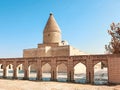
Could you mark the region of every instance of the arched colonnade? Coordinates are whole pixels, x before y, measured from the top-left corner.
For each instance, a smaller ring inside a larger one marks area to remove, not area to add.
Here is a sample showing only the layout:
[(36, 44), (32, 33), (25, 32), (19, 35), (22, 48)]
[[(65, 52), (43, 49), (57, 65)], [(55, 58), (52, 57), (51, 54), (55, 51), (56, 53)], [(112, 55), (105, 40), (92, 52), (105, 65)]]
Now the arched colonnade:
[(7, 73), (8, 69), (7, 71), (8, 67), (10, 70), (10, 65), (11, 65), (13, 73), (12, 77), (13, 79), (17, 79), (18, 77), (18, 70), (21, 70), (21, 68), (18, 66), (22, 65), (22, 67), (23, 73), (24, 71), (23, 79), (29, 79), (30, 69), (29, 71), (29, 67), (30, 65), (34, 65), (37, 67), (35, 68), (36, 74), (36, 80), (42, 80), (42, 68), (45, 64), (49, 64), (50, 68), (51, 66), (50, 71), (51, 76), (50, 80), (55, 81), (57, 80), (57, 67), (62, 64), (64, 64), (66, 66), (67, 80), (68, 82), (72, 82), (76, 81), (74, 80), (74, 76), (75, 70), (74, 69), (76, 65), (80, 63), (84, 65), (86, 68), (86, 81), (84, 82), (93, 84), (94, 82), (94, 67), (97, 63), (101, 62), (105, 67), (108, 67), (108, 62), (107, 55), (82, 55), (80, 56), (71, 56), (55, 57), (48, 57), (32, 58), (1, 58), (0, 61), (0, 68), (1, 68), (3, 73), (2, 78), (6, 78), (7, 77)]

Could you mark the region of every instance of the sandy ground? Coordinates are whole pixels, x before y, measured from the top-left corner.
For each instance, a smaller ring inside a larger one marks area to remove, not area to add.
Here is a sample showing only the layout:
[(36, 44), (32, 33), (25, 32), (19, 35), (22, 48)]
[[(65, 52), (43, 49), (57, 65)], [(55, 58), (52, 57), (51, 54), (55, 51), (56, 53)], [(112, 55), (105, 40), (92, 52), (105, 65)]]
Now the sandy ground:
[(72, 83), (56, 82), (47, 82), (35, 81), (19, 80), (10, 80), (0, 79), (0, 90), (120, 90), (120, 85), (114, 86), (108, 86), (102, 85), (98, 86), (86, 84), (78, 84)]

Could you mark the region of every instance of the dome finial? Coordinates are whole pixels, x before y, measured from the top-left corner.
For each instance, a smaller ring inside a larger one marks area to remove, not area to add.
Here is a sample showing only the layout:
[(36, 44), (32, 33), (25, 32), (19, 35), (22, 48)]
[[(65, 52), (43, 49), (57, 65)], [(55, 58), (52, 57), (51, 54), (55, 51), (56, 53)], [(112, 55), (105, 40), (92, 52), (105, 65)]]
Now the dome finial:
[(50, 11), (50, 15), (53, 15), (52, 11), (51, 13)]

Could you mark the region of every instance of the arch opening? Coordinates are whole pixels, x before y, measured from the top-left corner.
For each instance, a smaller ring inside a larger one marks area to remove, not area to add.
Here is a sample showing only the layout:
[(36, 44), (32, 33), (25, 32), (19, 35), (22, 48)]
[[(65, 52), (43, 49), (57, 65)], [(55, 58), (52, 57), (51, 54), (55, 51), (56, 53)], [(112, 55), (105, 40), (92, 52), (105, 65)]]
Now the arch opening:
[(3, 64), (0, 64), (0, 78), (4, 77), (3, 76)]
[(66, 82), (67, 80), (67, 66), (66, 65), (62, 63), (63, 64), (61, 64), (57, 66), (57, 81)]
[(12, 64), (8, 64), (10, 65), (7, 65), (6, 70), (6, 78), (11, 79), (13, 78), (13, 71), (14, 73), (13, 69), (13, 65)]
[(19, 79), (23, 79), (24, 77), (24, 69), (23, 64), (21, 64), (17, 66), (17, 78)]
[(42, 66), (42, 80), (46, 81), (50, 81), (51, 77), (51, 67), (49, 63), (46, 63), (46, 64)]
[(86, 66), (84, 64), (80, 63), (79, 63), (75, 65), (74, 68), (74, 81), (78, 83), (86, 83)]
[(106, 66), (101, 62), (97, 63), (94, 67), (94, 84), (107, 84), (108, 82), (108, 70), (107, 66)]
[(30, 64), (28, 68), (29, 76), (29, 80), (37, 80), (37, 68), (35, 64), (31, 64), (31, 66)]

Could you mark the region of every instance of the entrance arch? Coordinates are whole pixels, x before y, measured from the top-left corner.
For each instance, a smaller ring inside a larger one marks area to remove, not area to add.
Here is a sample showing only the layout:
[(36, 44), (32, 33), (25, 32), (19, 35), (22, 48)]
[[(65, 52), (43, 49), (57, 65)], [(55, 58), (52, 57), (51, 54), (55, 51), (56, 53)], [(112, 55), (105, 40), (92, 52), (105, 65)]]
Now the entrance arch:
[(3, 64), (0, 64), (0, 78), (4, 77), (3, 76)]
[(37, 78), (37, 68), (35, 64), (31, 64), (31, 66), (30, 64), (28, 68), (29, 74), (29, 80), (36, 80)]
[(42, 68), (42, 80), (49, 81), (51, 78), (51, 67), (49, 63), (47, 63), (43, 65)]
[(12, 64), (8, 64), (10, 65), (7, 65), (6, 70), (6, 77), (10, 79), (14, 78), (13, 77), (13, 71), (14, 73), (13, 69), (13, 65)]
[(17, 78), (19, 79), (23, 79), (24, 77), (24, 69), (23, 64), (19, 64), (17, 67)]
[(64, 64), (62, 63), (58, 65), (57, 68), (57, 81), (63, 81), (63, 82), (67, 81), (67, 66)]
[(80, 62), (81, 63), (76, 64), (74, 67), (74, 81), (80, 83), (86, 83), (86, 66)]
[(94, 66), (94, 84), (107, 84), (108, 82), (108, 70), (107, 66), (105, 66), (103, 62), (100, 62), (95, 65)]

